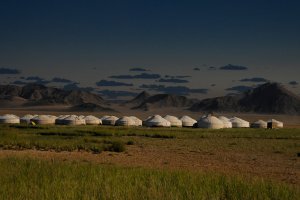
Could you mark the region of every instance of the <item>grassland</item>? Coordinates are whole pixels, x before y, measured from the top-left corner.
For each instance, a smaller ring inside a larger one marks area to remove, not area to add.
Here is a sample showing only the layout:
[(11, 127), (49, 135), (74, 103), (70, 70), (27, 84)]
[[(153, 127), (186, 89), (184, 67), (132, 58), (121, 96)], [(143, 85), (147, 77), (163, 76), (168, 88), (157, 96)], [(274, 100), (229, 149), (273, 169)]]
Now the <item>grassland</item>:
[(99, 153), (102, 151), (106, 151), (121, 152), (125, 150), (124, 144), (133, 144), (133, 140), (127, 140), (121, 137), (124, 136), (134, 136), (158, 138), (173, 138), (174, 136), (171, 132), (165, 133), (153, 132), (146, 131), (142, 129), (116, 128), (107, 127), (99, 129), (97, 126), (83, 126), (79, 127), (71, 126), (72, 127), (64, 126), (39, 126), (17, 125), (3, 125), (0, 130), (0, 148), (5, 150), (6, 149), (22, 150), (29, 149), (63, 151), (90, 151), (94, 153)]
[(176, 172), (163, 171), (135, 168), (126, 168), (101, 166), (88, 163), (66, 163), (54, 161), (44, 161), (33, 159), (23, 159), (10, 158), (0, 160), (0, 198), (3, 199), (173, 199), (277, 199), (296, 199), (300, 193), (283, 184), (274, 184), (270, 182), (255, 179), (249, 180), (237, 177), (227, 177), (222, 175), (184, 172), (180, 171)]
[(300, 129), (284, 129), (278, 130), (246, 129), (210, 130), (201, 129), (177, 128), (135, 128), (100, 126), (44, 126), (0, 125), (0, 199), (297, 199), (299, 195), (299, 177)]

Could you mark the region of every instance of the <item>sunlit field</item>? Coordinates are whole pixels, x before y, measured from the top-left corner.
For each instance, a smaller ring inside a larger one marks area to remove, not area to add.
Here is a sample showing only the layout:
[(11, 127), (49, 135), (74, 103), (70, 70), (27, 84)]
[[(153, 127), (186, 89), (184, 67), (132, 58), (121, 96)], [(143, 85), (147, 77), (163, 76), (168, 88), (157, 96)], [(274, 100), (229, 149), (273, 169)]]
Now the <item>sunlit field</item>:
[(48, 161), (32, 159), (23, 159), (7, 158), (0, 160), (0, 198), (3, 199), (296, 199), (299, 194), (296, 189), (283, 184), (277, 184), (258, 179), (249, 180), (241, 177), (229, 177), (216, 174), (209, 174), (185, 172), (181, 171), (177, 172), (171, 172), (164, 170), (151, 170), (136, 168), (129, 168), (101, 166), (89, 163)]
[(297, 199), (299, 195), (299, 179), (300, 129), (280, 129), (276, 130), (254, 129), (230, 129), (216, 130), (185, 128), (135, 128), (100, 126), (38, 126), (16, 125), (0, 125), (0, 199), (7, 199)]

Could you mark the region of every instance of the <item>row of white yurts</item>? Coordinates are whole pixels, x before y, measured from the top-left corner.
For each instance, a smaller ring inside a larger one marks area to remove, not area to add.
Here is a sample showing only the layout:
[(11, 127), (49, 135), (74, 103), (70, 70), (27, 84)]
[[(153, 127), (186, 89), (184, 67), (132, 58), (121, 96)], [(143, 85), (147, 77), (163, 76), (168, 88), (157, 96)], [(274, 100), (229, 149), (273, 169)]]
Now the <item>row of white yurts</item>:
[(194, 119), (186, 115), (179, 118), (178, 118), (175, 116), (167, 115), (163, 117), (159, 115), (158, 115), (149, 116), (149, 117), (143, 121), (143, 125), (149, 127), (194, 127), (197, 123), (198, 122)]
[(97, 125), (104, 124), (102, 125), (131, 126), (161, 127), (188, 127), (209, 128), (213, 129), (228, 128), (246, 128), (250, 127), (255, 128), (265, 128), (270, 127), (283, 128), (283, 123), (274, 119), (269, 120), (268, 122), (261, 120), (259, 120), (250, 124), (249, 122), (240, 118), (236, 117), (226, 118), (228, 117), (222, 116), (216, 117), (212, 115), (205, 115), (201, 117), (198, 121), (186, 115), (179, 118), (170, 115), (166, 115), (165, 117), (158, 115), (149, 116), (146, 120), (143, 121), (138, 118), (134, 116), (124, 116), (120, 118), (113, 116), (104, 116), (100, 118), (90, 115), (86, 116), (68, 115), (61, 115), (57, 117), (52, 115), (33, 115), (27, 114), (20, 118), (18, 116), (10, 114), (7, 114), (0, 116), (0, 123), (6, 123), (10, 124), (19, 123), (26, 123), (28, 124), (32, 122), (36, 124), (47, 124), (70, 125)]
[[(143, 126), (152, 127), (189, 127), (208, 128), (212, 129), (231, 128), (248, 128), (250, 127), (250, 123), (247, 121), (237, 117), (228, 118), (224, 116), (216, 117), (212, 115), (205, 115), (201, 117), (198, 121), (186, 115), (179, 118), (175, 117), (176, 116), (167, 115), (164, 117), (159, 116), (161, 115), (152, 115), (154, 116), (150, 116), (145, 120), (143, 122)], [(261, 121), (263, 120), (257, 120), (259, 121), (253, 123), (252, 122), (251, 127), (256, 128), (267, 128), (267, 122)], [(277, 122), (282, 124), (284, 124), (273, 119), (269, 121)], [(254, 125), (252, 127), (252, 124), (256, 124)]]
[(86, 116), (68, 115), (61, 115), (57, 117), (52, 115), (35, 115), (27, 114), (22, 117), (21, 118), (15, 115), (10, 114), (7, 114), (0, 116), (0, 123), (5, 124), (17, 124), (21, 123), (28, 124), (32, 123), (43, 125), (49, 124), (66, 125), (100, 125), (102, 124), (107, 125), (130, 126), (142, 126), (142, 120), (134, 116), (129, 116), (131, 117), (124, 116), (120, 118), (119, 118), (115, 116), (104, 116), (100, 118), (90, 115)]
[(17, 117), (19, 116), (6, 114), (7, 115), (4, 115), (0, 116), (0, 123), (11, 123), (9, 124), (15, 123), (19, 123), (28, 124), (33, 123), (43, 125), (49, 124), (68, 125), (81, 125), (85, 124), (90, 125), (94, 124), (95, 125), (101, 124), (101, 120), (98, 118), (94, 116), (89, 115), (89, 116), (66, 115), (61, 115), (57, 117), (52, 115), (35, 115), (27, 114), (22, 117)]
[[(8, 114), (0, 116), (0, 123), (6, 123), (10, 124), (17, 123), (21, 123), (28, 124), (32, 122), (43, 125), (49, 124), (66, 125), (81, 125), (85, 124), (90, 125), (97, 125), (101, 124), (105, 125), (128, 126), (143, 126), (143, 121), (138, 118), (134, 116), (124, 116), (120, 118), (113, 116), (104, 116), (100, 118), (95, 117), (90, 115), (88, 116), (66, 115), (61, 115), (57, 117), (52, 115), (35, 115), (27, 114), (20, 118), (15, 115)], [(145, 121), (149, 122), (147, 126), (160, 126), (167, 127), (174, 126), (178, 127), (185, 126), (193, 126), (197, 121), (187, 116), (183, 116), (181, 120), (176, 117), (168, 115), (163, 118), (159, 115), (155, 115), (148, 118), (150, 119)]]
[(251, 127), (252, 128), (274, 128), (272, 127), (279, 128), (283, 128), (283, 122), (278, 121), (274, 119), (271, 119), (267, 121), (259, 120), (252, 123), (249, 122), (243, 119), (236, 117), (226, 118), (228, 117), (222, 116), (216, 117), (212, 115), (203, 115), (197, 122), (197, 126), (200, 128), (209, 128), (213, 129), (230, 128), (247, 128)]
[(100, 118), (102, 120), (102, 124), (104, 125), (119, 126), (142, 126), (142, 120), (134, 116), (124, 116), (119, 118), (115, 116), (104, 116)]
[(218, 129), (225, 128), (246, 128), (250, 127), (250, 123), (247, 121), (237, 117), (228, 118), (224, 116), (220, 116), (218, 117), (211, 115), (203, 115), (197, 122), (197, 127), (202, 128)]
[(201, 117), (198, 121), (186, 115), (179, 118), (178, 118), (174, 116), (167, 115), (164, 117), (159, 116), (161, 115), (152, 115), (154, 116), (149, 116), (143, 123), (144, 126), (151, 127), (194, 127), (203, 128), (218, 129), (222, 128), (243, 127), (249, 127), (249, 122), (246, 121), (236, 117), (234, 117), (230, 119), (223, 116), (222, 116), (218, 118), (214, 116), (210, 115), (205, 115)]

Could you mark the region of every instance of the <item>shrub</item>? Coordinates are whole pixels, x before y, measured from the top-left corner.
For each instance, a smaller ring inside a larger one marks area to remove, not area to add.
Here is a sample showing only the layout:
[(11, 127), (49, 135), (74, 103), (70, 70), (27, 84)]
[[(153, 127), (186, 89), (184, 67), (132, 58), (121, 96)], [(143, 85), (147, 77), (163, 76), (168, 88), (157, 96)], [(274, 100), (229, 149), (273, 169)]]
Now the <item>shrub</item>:
[(110, 144), (112, 145), (109, 145), (108, 150), (109, 151), (117, 152), (121, 152), (125, 151), (125, 146), (123, 142), (119, 141), (114, 141)]
[(104, 137), (113, 136), (113, 134), (111, 133), (101, 132), (97, 132), (89, 131), (86, 133), (92, 134), (90, 135), (101, 137), (101, 136)]
[(10, 125), (8, 126), (12, 128), (23, 129), (49, 129), (49, 127), (45, 126), (33, 126), (25, 124), (24, 125), (22, 124), (12, 124), (14, 125)]
[(129, 145), (133, 145), (135, 143), (131, 140), (130, 140), (125, 144)]
[(101, 148), (97, 146), (94, 146), (89, 149), (95, 154), (98, 154), (102, 152), (102, 148)]
[(175, 135), (169, 135), (156, 133), (154, 134), (145, 134), (145, 137), (158, 138), (167, 139), (171, 139), (175, 138)]

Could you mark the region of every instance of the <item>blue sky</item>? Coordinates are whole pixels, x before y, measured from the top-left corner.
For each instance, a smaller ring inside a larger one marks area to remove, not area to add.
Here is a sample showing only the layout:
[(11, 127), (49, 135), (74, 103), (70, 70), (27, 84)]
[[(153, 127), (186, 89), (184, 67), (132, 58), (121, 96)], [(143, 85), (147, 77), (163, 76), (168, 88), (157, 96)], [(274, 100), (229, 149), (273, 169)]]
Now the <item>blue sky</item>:
[[(69, 1), (11, 1), (0, 1), (0, 68), (16, 69), (20, 70), (20, 74), (10, 74), (0, 73), (2, 84), (18, 81), (26, 82), (26, 78), (32, 76), (38, 76), (46, 80), (51, 84), (62, 86), (71, 83), (63, 82), (52, 82), (53, 78), (63, 78), (78, 83), (76, 87), (92, 87), (106, 95), (110, 92), (114, 94), (119, 91), (123, 91), (119, 98), (129, 98), (144, 89), (154, 93), (165, 92), (176, 92), (177, 88), (180, 94), (187, 94), (192, 97), (203, 98), (238, 92), (233, 89), (237, 86), (252, 86), (263, 83), (252, 78), (261, 78), (282, 83), (298, 94), (300, 93), (297, 84), (288, 84), (292, 81), (299, 82), (300, 64), (300, 1), (281, 1), (277, 0), (269, 1), (168, 1)], [(246, 67), (244, 70), (221, 70), (229, 64)], [(157, 74), (161, 77), (150, 79), (139, 75), (143, 73), (150, 74)], [(115, 78), (121, 75), (131, 75), (125, 79)], [(140, 68), (148, 71), (132, 71), (131, 68)], [(178, 76), (190, 76), (179, 79)], [(239, 81), (243, 79), (248, 79), (248, 81)]]

